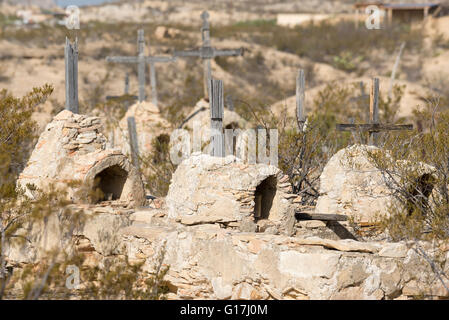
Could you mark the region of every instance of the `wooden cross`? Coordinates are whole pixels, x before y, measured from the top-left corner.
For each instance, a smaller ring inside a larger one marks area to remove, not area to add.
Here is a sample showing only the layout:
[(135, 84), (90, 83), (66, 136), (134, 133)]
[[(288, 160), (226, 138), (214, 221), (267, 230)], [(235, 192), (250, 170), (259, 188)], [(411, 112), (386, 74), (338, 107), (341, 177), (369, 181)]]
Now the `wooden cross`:
[(218, 50), (211, 46), (210, 35), (210, 25), (208, 19), (210, 14), (205, 10), (201, 15), (203, 22), (201, 30), (202, 36), (202, 40), (203, 44), (199, 49), (180, 51), (175, 51), (173, 56), (180, 57), (199, 57), (203, 59), (204, 65), (204, 94), (206, 98), (209, 96), (208, 88), (209, 82), (212, 77), (211, 66), (211, 60), (219, 56), (243, 56), (243, 48), (237, 49), (226, 49)]
[(150, 64), (150, 81), (152, 92), (152, 102), (156, 107), (158, 104), (157, 93), (156, 78), (155, 63), (165, 63), (174, 61), (176, 59), (173, 57), (161, 56), (145, 56), (145, 47), (144, 30), (140, 29), (138, 32), (138, 56), (122, 56), (106, 57), (106, 61), (110, 62), (132, 64), (138, 64), (138, 71), (139, 93), (138, 98), (140, 102), (144, 101), (146, 97), (145, 98), (146, 75), (145, 70), (146, 64)]
[(127, 120), (128, 127), (129, 141), (131, 153), (132, 164), (140, 171), (139, 154), (138, 146), (137, 131), (136, 127), (135, 118), (133, 117), (128, 117)]
[(78, 90), (78, 40), (76, 39), (73, 45), (66, 36), (65, 55), (65, 87), (66, 99), (65, 108), (70, 111), (74, 113), (79, 113)]
[(225, 155), (224, 145), (223, 130), (224, 101), (223, 96), (223, 81), (219, 80), (211, 79), (209, 84), (210, 90), (210, 101), (211, 123), (211, 141), (210, 141), (212, 149), (211, 151), (211, 155), (217, 157), (224, 157)]
[(129, 75), (130, 74), (126, 73), (125, 82), (124, 90), (124, 94), (121, 96), (108, 96), (107, 95), (106, 100), (110, 100), (122, 98), (122, 97), (126, 96), (134, 100), (138, 99), (138, 96), (130, 95), (129, 94)]
[(385, 124), (379, 123), (379, 109), (378, 105), (379, 101), (379, 79), (375, 77), (372, 81), (370, 96), (369, 123), (367, 124), (337, 124), (337, 130), (342, 131), (358, 131), (369, 132), (369, 144), (377, 146), (378, 144), (378, 135), (380, 131), (387, 131), (410, 130), (414, 129), (412, 124), (401, 125)]

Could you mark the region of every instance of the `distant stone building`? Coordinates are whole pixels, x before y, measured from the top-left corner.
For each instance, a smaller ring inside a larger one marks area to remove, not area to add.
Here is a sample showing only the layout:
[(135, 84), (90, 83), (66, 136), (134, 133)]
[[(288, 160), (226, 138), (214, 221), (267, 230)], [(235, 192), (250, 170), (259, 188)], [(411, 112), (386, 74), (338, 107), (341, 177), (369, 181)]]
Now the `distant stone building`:
[(441, 11), (441, 7), (439, 3), (394, 3), (372, 2), (359, 2), (354, 5), (355, 12), (358, 17), (364, 17), (366, 14), (365, 9), (371, 6), (375, 6), (379, 8), (380, 12), (380, 16), (383, 21), (390, 24), (394, 22), (410, 23), (421, 21), (431, 15), (436, 16)]
[(412, 4), (403, 3), (401, 4), (383, 4), (384, 9), (386, 10), (388, 22), (399, 22), (410, 23), (416, 21), (421, 21), (426, 18), (430, 15), (436, 13), (439, 7), (439, 4), (432, 3)]

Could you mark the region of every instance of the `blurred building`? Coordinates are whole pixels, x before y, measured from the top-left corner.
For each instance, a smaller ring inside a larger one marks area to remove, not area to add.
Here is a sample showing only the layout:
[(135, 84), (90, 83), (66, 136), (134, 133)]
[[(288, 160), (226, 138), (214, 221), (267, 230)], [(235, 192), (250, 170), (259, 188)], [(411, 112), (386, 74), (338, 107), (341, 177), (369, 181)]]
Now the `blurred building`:
[(332, 15), (331, 14), (327, 14), (301, 13), (279, 13), (281, 14), (277, 14), (277, 25), (292, 27), (302, 24), (312, 22), (316, 22), (326, 20), (332, 17)]
[(360, 18), (364, 18), (371, 13), (366, 13), (366, 9), (373, 6), (377, 7), (380, 11), (380, 15), (381, 19), (389, 23), (401, 22), (402, 23), (409, 23), (422, 21), (429, 16), (436, 16), (441, 12), (442, 6), (438, 3), (385, 3), (376, 1), (378, 2), (359, 2), (353, 5), (357, 16)]

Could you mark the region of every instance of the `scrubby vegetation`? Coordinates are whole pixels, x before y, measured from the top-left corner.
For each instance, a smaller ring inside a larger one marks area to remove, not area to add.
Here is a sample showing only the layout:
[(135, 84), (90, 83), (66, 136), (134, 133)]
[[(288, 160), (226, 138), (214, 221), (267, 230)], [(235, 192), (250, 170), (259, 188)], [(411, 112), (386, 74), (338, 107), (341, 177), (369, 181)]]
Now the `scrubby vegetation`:
[(353, 21), (342, 20), (337, 22), (322, 22), (305, 24), (290, 28), (275, 25), (272, 21), (253, 23), (240, 23), (226, 27), (213, 27), (212, 31), (216, 37), (226, 38), (231, 36), (243, 39), (249, 36), (253, 42), (267, 46), (275, 46), (278, 50), (296, 54), (302, 57), (307, 57), (317, 62), (325, 62), (347, 71), (352, 71), (356, 70), (360, 62), (364, 60), (374, 63), (373, 48), (374, 43), (379, 48), (390, 54), (394, 52), (400, 43), (406, 42), (409, 50), (420, 52), (422, 45), (422, 29), (414, 28), (401, 24), (378, 30), (369, 30), (363, 27), (355, 28)]
[[(85, 252), (71, 251), (67, 248), (76, 247), (77, 238), (74, 234), (93, 216), (87, 216), (84, 211), (70, 206), (66, 190), (50, 185), (45, 192), (29, 186), (33, 194), (31, 199), (20, 188), (16, 188), (16, 181), (21, 170), (25, 164), (35, 141), (35, 123), (31, 117), (35, 108), (49, 97), (53, 90), (51, 86), (47, 85), (41, 88), (37, 88), (22, 98), (14, 98), (7, 90), (0, 91), (0, 113), (2, 120), (0, 127), (0, 178), (0, 298), (38, 299), (42, 297), (50, 298), (119, 299), (161, 299), (168, 290), (163, 279), (169, 267), (163, 263), (164, 255), (162, 251), (155, 267), (155, 271), (151, 273), (144, 271), (142, 263), (131, 263), (122, 257), (108, 257), (110, 263), (104, 267), (92, 266), (87, 263), (88, 257)], [(40, 263), (26, 263), (19, 267), (8, 264), (7, 252), (12, 248), (25, 252), (32, 249), (28, 245), (41, 236), (53, 219), (56, 219), (60, 233), (68, 243), (41, 253)], [(68, 265), (80, 269), (80, 288), (66, 287), (69, 276), (66, 272)], [(79, 192), (85, 192), (80, 187)], [(73, 184), (79, 184), (76, 180)]]
[(418, 129), (412, 132), (399, 134), (386, 140), (383, 151), (369, 153), (371, 160), (382, 172), (397, 202), (391, 205), (388, 217), (379, 218), (379, 222), (383, 230), (387, 231), (390, 237), (395, 240), (411, 239), (415, 240), (428, 239), (447, 239), (449, 235), (449, 194), (448, 190), (449, 180), (449, 166), (448, 162), (449, 152), (448, 146), (449, 140), (448, 132), (449, 118), (448, 106), (444, 99), (438, 99), (429, 100), (425, 109), (415, 111), (415, 116), (419, 121), (420, 125)]

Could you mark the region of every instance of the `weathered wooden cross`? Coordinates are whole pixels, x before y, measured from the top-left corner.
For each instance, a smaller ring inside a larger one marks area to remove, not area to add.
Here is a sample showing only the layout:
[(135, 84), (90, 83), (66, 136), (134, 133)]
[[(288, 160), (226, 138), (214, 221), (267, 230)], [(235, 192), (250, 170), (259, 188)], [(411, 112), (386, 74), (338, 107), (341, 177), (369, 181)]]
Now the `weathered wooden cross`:
[(66, 36), (65, 55), (65, 89), (66, 97), (65, 108), (70, 111), (74, 113), (79, 113), (78, 90), (78, 40), (76, 39), (73, 45)]
[(380, 131), (387, 131), (410, 130), (414, 129), (412, 124), (401, 125), (385, 124), (379, 123), (379, 78), (373, 78), (372, 83), (370, 94), (369, 119), (369, 124), (337, 124), (337, 130), (342, 131), (354, 131), (369, 132), (369, 144), (377, 146), (378, 144), (378, 135)]
[(212, 148), (211, 151), (211, 155), (217, 157), (224, 157), (225, 155), (224, 143), (223, 128), (224, 103), (223, 94), (223, 81), (221, 80), (211, 79), (209, 84), (210, 90), (210, 101), (211, 123), (211, 131), (210, 144)]
[(201, 30), (202, 36), (202, 40), (203, 44), (199, 49), (180, 51), (175, 51), (174, 54), (175, 57), (199, 57), (203, 59), (204, 65), (204, 94), (206, 98), (209, 97), (209, 87), (208, 89), (209, 82), (212, 77), (211, 66), (211, 60), (219, 56), (243, 56), (243, 48), (235, 49), (224, 49), (218, 50), (211, 46), (210, 35), (210, 25), (208, 19), (210, 14), (205, 10), (201, 15), (203, 22)]
[(144, 30), (140, 29), (138, 32), (138, 56), (122, 56), (106, 57), (106, 61), (110, 62), (132, 64), (137, 64), (138, 66), (139, 96), (138, 94), (139, 103), (145, 100), (146, 72), (145, 73), (146, 64), (150, 64), (150, 81), (152, 92), (152, 103), (157, 106), (158, 102), (157, 93), (155, 63), (165, 63), (174, 61), (176, 59), (173, 57), (161, 56), (145, 56), (145, 47)]

